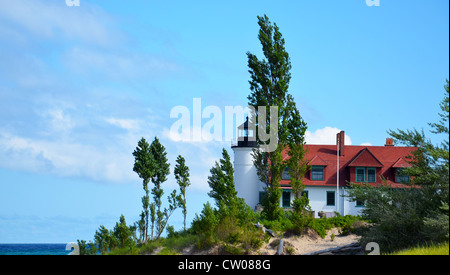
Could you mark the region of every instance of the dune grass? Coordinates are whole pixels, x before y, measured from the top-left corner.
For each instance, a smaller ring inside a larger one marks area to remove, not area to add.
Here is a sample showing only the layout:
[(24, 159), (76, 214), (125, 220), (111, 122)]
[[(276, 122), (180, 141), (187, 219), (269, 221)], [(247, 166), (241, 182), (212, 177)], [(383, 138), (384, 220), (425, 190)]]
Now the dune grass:
[(400, 251), (390, 254), (391, 255), (449, 255), (449, 242), (441, 244), (426, 246), (421, 246)]
[(152, 241), (139, 247), (138, 250), (138, 254), (152, 254), (158, 247), (162, 249), (156, 254), (161, 255), (174, 255), (178, 254), (186, 247), (197, 243), (198, 239), (198, 236), (185, 232), (187, 233), (178, 234), (169, 238), (163, 238), (163, 237), (158, 240)]

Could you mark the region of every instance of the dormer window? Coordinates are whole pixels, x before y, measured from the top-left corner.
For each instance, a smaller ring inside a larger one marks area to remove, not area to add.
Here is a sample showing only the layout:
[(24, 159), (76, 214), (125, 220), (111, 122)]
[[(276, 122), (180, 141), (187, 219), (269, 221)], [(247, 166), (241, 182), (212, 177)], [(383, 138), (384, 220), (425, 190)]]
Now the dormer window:
[(356, 167), (356, 182), (365, 182), (365, 168), (360, 167)]
[(310, 162), (309, 165), (311, 165), (310, 178), (313, 181), (324, 181), (325, 179), (325, 168), (328, 164), (322, 158), (317, 155), (315, 155)]
[(355, 170), (355, 178), (356, 182), (364, 182), (375, 183), (376, 181), (376, 168), (372, 167), (356, 167)]
[(358, 155), (349, 163), (348, 167), (355, 167), (355, 182), (362, 182), (375, 183), (377, 179), (377, 169), (382, 169), (383, 165), (373, 154), (370, 150), (366, 147), (358, 153)]
[(410, 176), (404, 173), (405, 169), (406, 168), (396, 168), (396, 176), (395, 176), (397, 184), (398, 183), (409, 183), (410, 181)]
[(412, 165), (405, 160), (406, 159), (401, 158), (400, 157), (392, 167), (395, 169), (395, 182), (398, 183), (409, 183), (410, 181), (410, 176), (405, 173), (405, 169), (411, 166)]
[(324, 172), (325, 166), (312, 166), (311, 171), (311, 180), (316, 181), (323, 181), (325, 177), (324, 176)]

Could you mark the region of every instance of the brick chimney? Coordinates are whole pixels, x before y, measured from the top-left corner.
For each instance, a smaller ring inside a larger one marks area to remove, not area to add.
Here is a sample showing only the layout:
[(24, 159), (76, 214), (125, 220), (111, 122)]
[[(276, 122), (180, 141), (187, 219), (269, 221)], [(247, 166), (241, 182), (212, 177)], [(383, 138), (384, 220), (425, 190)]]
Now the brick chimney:
[(393, 141), (393, 139), (391, 138), (386, 138), (386, 142), (385, 146), (394, 146)]
[(339, 145), (339, 154), (340, 156), (344, 156), (345, 137), (345, 133), (346, 132), (342, 131), (338, 133), (337, 134), (337, 145)]

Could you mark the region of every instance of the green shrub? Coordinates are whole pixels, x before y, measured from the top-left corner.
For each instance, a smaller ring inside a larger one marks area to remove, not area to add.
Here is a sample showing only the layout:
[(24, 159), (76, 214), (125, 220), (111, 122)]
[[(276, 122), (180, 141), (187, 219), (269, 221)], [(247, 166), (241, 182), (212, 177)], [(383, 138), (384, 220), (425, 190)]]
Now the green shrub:
[(140, 251), (135, 245), (134, 247), (130, 247), (118, 248), (118, 247), (112, 250), (107, 254), (110, 255), (138, 255)]
[(327, 229), (325, 227), (326, 223), (320, 221), (323, 221), (323, 219), (317, 220), (319, 219), (314, 219), (314, 221), (313, 219), (309, 225), (309, 227), (317, 232), (320, 237), (325, 238)]
[(291, 220), (292, 214), (290, 211), (286, 212), (277, 219), (275, 220), (267, 220), (263, 218), (259, 221), (265, 227), (274, 231), (278, 234), (280, 234), (284, 232), (293, 230), (294, 229), (294, 225)]
[(245, 251), (241, 248), (237, 246), (233, 245), (225, 244), (222, 247), (223, 251), (229, 254), (236, 255), (244, 255), (245, 253)]
[[(229, 207), (220, 203), (220, 210), (213, 209), (209, 203), (205, 204), (200, 216), (196, 215), (192, 223), (191, 229), (193, 233), (198, 236), (197, 243), (197, 248), (201, 249), (209, 247), (217, 243), (236, 244), (241, 243), (244, 250), (247, 250), (261, 246), (264, 240), (264, 235), (259, 232), (254, 226), (256, 219), (256, 215), (252, 209), (246, 205), (243, 199), (237, 198)], [(174, 232), (170, 232), (171, 234), (175, 234)]]
[(156, 255), (178, 255), (179, 253), (175, 250), (171, 248), (165, 247), (161, 248), (163, 249)]
[(163, 246), (171, 249), (178, 252), (181, 252), (184, 248), (197, 243), (199, 238), (198, 239), (198, 235), (190, 233), (191, 232), (184, 232), (182, 233), (178, 233), (174, 236), (171, 237), (167, 237), (162, 243)]
[[(370, 242), (377, 242), (382, 250), (386, 252), (395, 251), (417, 245), (445, 240), (444, 236), (448, 234), (448, 226), (445, 232), (445, 227), (439, 226), (431, 226), (429, 217), (440, 217), (439, 215), (443, 204), (435, 198), (439, 193), (431, 186), (422, 186), (418, 188), (392, 189), (387, 186), (383, 185), (375, 188), (367, 186), (354, 186), (349, 193), (353, 198), (365, 201), (365, 207), (363, 211), (364, 218), (372, 220), (374, 224), (367, 229), (361, 239), (362, 244)], [(448, 214), (445, 214), (447, 219), (434, 224), (446, 224), (448, 225)], [(430, 234), (431, 231), (436, 234)]]
[(220, 222), (216, 227), (215, 231), (216, 235), (218, 241), (221, 241), (229, 243), (234, 243), (238, 241), (239, 240), (241, 228), (238, 225), (236, 218), (232, 216), (224, 216)]
[(199, 236), (198, 243), (197, 241), (198, 248), (205, 248), (211, 246), (214, 242), (214, 234), (216, 230), (216, 226), (218, 225), (219, 221), (216, 215), (214, 210), (208, 202), (204, 205), (204, 207), (199, 217), (196, 213), (196, 215), (192, 222), (192, 228), (193, 232)]
[(341, 233), (345, 235), (351, 233), (353, 230), (353, 225), (356, 221), (361, 219), (360, 217), (349, 215), (344, 216), (339, 216), (328, 218), (314, 219), (310, 222), (309, 227), (313, 229), (323, 238), (327, 235), (327, 231), (332, 228), (337, 227), (341, 228)]

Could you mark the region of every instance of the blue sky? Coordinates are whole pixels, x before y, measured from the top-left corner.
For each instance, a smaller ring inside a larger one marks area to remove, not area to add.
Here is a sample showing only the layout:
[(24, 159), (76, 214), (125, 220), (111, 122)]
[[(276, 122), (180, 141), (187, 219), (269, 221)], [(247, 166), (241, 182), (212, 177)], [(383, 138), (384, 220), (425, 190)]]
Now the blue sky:
[[(142, 136), (151, 141), (157, 135), (166, 148), (172, 171), (177, 155), (182, 154), (191, 170), (192, 185), (188, 191), (188, 219), (189, 223), (208, 198), (207, 176), (224, 146), (232, 154), (229, 141), (190, 142), (174, 140), (167, 132), (176, 119), (170, 118), (170, 111), (179, 104), (192, 110), (193, 98), (201, 98), (202, 108), (212, 105), (224, 110), (225, 106), (246, 106), (249, 89), (246, 51), (261, 56), (256, 16), (265, 14), (281, 28), (292, 63), (292, 77), (290, 89), (308, 126), (307, 141), (311, 143), (333, 143), (338, 130), (346, 130), (348, 144), (384, 145), (387, 129), (429, 129), (426, 123), (438, 121), (439, 103), (443, 97), (445, 80), (449, 75), (449, 2), (440, 0), (380, 0), (380, 6), (367, 7), (365, 0), (275, 1), (108, 1), (80, 0), (80, 7), (68, 7), (64, 0), (0, 0), (0, 243), (72, 242), (78, 239), (91, 240), (100, 223), (111, 229), (123, 213), (129, 223), (137, 221), (141, 210), (142, 182), (133, 171), (133, 151)], [(182, 214), (178, 209), (168, 222), (178, 229), (182, 227)], [(172, 173), (165, 185), (167, 195), (177, 187)]]

